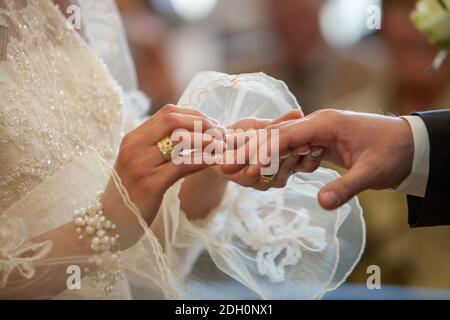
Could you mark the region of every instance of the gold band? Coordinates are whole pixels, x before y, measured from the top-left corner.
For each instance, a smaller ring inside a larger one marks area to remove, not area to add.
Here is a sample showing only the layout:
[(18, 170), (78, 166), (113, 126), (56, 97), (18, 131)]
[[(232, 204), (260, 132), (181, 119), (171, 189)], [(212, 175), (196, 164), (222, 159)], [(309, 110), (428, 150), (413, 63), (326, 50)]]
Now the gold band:
[(266, 183), (270, 183), (274, 181), (276, 177), (276, 173), (275, 175), (261, 175), (261, 178), (262, 182)]
[(170, 161), (171, 161), (171, 154), (173, 150), (173, 144), (171, 138), (168, 136), (158, 142), (157, 145), (161, 153), (165, 160)]

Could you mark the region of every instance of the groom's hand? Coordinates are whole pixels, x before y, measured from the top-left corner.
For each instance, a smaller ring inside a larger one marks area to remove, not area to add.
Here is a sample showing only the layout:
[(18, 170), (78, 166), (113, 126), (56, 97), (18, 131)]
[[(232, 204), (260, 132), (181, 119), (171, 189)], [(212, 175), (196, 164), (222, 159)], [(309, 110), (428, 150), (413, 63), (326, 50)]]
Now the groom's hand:
[[(262, 181), (259, 166), (246, 163), (233, 165), (229, 165), (214, 167), (213, 170), (219, 175), (229, 180), (239, 184), (245, 187), (251, 187), (258, 190), (266, 190), (272, 187), (279, 188), (284, 187), (290, 175), (294, 172), (298, 162), (301, 158), (301, 155), (293, 155), (281, 160), (280, 167), (278, 173), (273, 181), (269, 183)], [(274, 125), (289, 121), (299, 120), (304, 116), (300, 109), (295, 109), (274, 120), (269, 120), (253, 118), (249, 118), (243, 119), (232, 125), (230, 129), (240, 129), (244, 131), (253, 130), (262, 130)], [(234, 146), (236, 149), (242, 146)], [(232, 139), (237, 137), (233, 136)]]
[(378, 189), (395, 188), (399, 186), (411, 171), (414, 154), (414, 143), (411, 129), (407, 121), (401, 118), (362, 113), (331, 110), (321, 110), (299, 120), (285, 124), (277, 125), (280, 129), (280, 153), (283, 149), (300, 150), (319, 147), (324, 149), (322, 158), (348, 170), (342, 177), (330, 183), (321, 189), (318, 198), (322, 207), (329, 210), (335, 209), (345, 203), (360, 192), (369, 189)]

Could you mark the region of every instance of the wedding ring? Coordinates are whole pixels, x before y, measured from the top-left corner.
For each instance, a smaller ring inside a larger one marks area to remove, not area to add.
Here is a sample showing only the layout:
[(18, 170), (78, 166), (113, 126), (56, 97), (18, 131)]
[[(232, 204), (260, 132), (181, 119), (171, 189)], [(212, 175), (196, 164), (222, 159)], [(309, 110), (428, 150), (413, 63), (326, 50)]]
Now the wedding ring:
[(158, 142), (157, 145), (161, 153), (165, 160), (170, 161), (171, 161), (171, 156), (173, 149), (173, 144), (171, 138), (168, 136)]
[(266, 183), (270, 183), (274, 181), (276, 177), (276, 174), (272, 175), (261, 175), (261, 178), (262, 182)]

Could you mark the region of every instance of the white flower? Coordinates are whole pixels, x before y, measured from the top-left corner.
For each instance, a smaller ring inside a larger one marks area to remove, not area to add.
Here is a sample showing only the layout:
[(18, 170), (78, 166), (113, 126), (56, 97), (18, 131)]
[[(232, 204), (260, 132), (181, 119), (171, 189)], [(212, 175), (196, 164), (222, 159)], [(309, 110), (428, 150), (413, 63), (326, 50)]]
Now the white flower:
[(411, 15), (411, 20), (421, 31), (425, 33), (431, 42), (438, 45), (442, 48), (448, 48), (450, 44), (450, 0), (419, 0), (416, 5), (415, 11)]

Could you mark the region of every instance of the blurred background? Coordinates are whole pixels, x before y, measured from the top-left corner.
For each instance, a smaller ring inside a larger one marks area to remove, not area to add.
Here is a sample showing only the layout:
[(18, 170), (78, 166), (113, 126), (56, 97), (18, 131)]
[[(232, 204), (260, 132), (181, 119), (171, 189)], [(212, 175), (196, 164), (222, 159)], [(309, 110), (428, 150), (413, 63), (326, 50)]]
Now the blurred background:
[[(437, 52), (409, 21), (409, 14), (415, 5), (413, 0), (335, 0), (118, 0), (136, 64), (141, 88), (152, 100), (152, 113), (163, 105), (175, 102), (184, 88), (195, 73), (204, 70), (215, 70), (230, 73), (257, 72), (262, 71), (286, 82), (296, 97), (306, 114), (322, 108), (350, 109), (360, 111), (403, 115), (420, 110), (450, 107), (450, 65), (448, 60), (439, 71), (429, 74), (427, 70)], [(352, 283), (365, 283), (368, 276), (366, 270), (369, 265), (380, 265), (382, 284), (427, 288), (450, 289), (450, 227), (414, 229), (408, 228), (405, 196), (391, 192), (371, 192), (360, 195), (367, 223), (367, 247), (361, 262), (350, 278)], [(366, 24), (372, 13), (373, 5), (382, 10), (382, 30), (371, 30)]]

